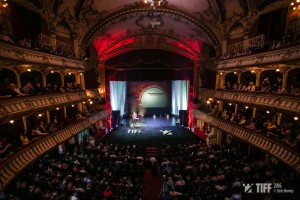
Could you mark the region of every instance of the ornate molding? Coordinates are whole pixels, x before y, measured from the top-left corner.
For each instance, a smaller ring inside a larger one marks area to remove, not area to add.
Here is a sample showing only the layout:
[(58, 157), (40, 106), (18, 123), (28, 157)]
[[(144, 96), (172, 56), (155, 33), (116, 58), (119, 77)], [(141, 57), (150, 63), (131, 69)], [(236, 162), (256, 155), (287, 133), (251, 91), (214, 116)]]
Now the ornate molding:
[(286, 164), (294, 169), (298, 172), (300, 172), (300, 153), (293, 149), (267, 137), (250, 130), (222, 120), (214, 117), (198, 110), (194, 109), (192, 112), (193, 116), (202, 120), (221, 130), (234, 136), (266, 152), (277, 158)]
[(87, 101), (88, 97), (85, 91), (79, 92), (57, 93), (43, 95), (33, 96), (29, 96), (14, 98), (1, 99), (0, 102), (1, 103), (0, 110), (0, 120), (7, 120), (13, 118), (11, 117), (23, 116), (29, 113), (32, 113), (38, 110), (45, 110), (50, 108), (64, 105), (69, 104), (73, 102), (74, 103), (82, 101)]
[(227, 91), (215, 91), (214, 95), (212, 97), (219, 100), (223, 100), (232, 102), (236, 102), (250, 105), (263, 107), (267, 107), (280, 110), (287, 112), (297, 113), (300, 114), (300, 97), (287, 96), (281, 95), (276, 95), (260, 93), (241, 92)]
[(300, 60), (300, 45), (296, 45), (298, 46), (294, 46), (286, 48), (269, 51), (245, 56), (228, 59), (220, 60), (218, 64), (217, 69), (221, 70), (232, 69), (236, 68), (237, 69), (241, 67), (246, 67), (263, 65), (278, 64), (283, 63), (288, 64), (286, 63), (298, 61)]
[(59, 131), (30, 144), (4, 161), (0, 166), (1, 182), (3, 187), (6, 187), (8, 183), (26, 167), (33, 161), (49, 151), (61, 143), (65, 141), (87, 128), (91, 125), (99, 120), (107, 117), (107, 111), (102, 111), (82, 121), (78, 122)]
[(56, 66), (64, 68), (75, 69), (81, 69), (81, 70), (85, 69), (84, 63), (82, 61), (75, 59), (60, 56), (46, 53), (39, 51), (21, 47), (3, 42), (0, 41), (0, 57), (3, 59), (12, 61), (18, 63), (25, 63), (38, 65), (43, 66)]

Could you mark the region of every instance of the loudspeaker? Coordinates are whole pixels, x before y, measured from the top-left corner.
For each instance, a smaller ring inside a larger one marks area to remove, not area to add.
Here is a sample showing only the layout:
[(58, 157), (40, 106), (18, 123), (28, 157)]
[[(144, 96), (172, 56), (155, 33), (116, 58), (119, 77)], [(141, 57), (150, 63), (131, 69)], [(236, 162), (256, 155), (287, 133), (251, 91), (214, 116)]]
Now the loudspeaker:
[(188, 126), (188, 114), (187, 110), (179, 110), (180, 125), (183, 126)]
[(120, 124), (120, 110), (115, 110), (113, 111), (112, 112), (112, 124), (113, 128), (118, 128)]

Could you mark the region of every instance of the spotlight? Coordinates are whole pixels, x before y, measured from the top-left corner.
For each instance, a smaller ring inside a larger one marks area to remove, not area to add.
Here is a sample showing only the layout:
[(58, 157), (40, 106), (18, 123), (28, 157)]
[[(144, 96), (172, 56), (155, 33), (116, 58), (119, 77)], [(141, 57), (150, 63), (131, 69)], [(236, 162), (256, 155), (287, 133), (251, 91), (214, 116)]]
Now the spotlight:
[(153, 115), (153, 119), (157, 118), (156, 117), (156, 115)]
[(14, 122), (14, 120), (10, 120), (9, 123), (13, 124)]

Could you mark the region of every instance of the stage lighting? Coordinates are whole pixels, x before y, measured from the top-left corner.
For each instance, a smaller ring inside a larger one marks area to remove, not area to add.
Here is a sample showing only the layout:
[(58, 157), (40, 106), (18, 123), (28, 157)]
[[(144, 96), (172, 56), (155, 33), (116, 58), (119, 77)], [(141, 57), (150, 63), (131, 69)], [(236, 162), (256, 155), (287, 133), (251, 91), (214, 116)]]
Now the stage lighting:
[(153, 115), (154, 120), (156, 117), (156, 115)]

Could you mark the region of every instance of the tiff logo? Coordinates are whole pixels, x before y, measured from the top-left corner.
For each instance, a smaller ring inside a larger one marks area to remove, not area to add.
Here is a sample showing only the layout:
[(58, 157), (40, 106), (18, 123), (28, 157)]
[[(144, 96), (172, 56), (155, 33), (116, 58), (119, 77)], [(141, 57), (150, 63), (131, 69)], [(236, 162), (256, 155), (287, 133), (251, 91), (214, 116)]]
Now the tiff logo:
[[(273, 184), (270, 183), (257, 183), (253, 184), (243, 184), (244, 188), (244, 192), (246, 193), (250, 193), (254, 192), (259, 193), (270, 193), (271, 189), (272, 189), (271, 185)], [(256, 191), (255, 189), (256, 187)]]

